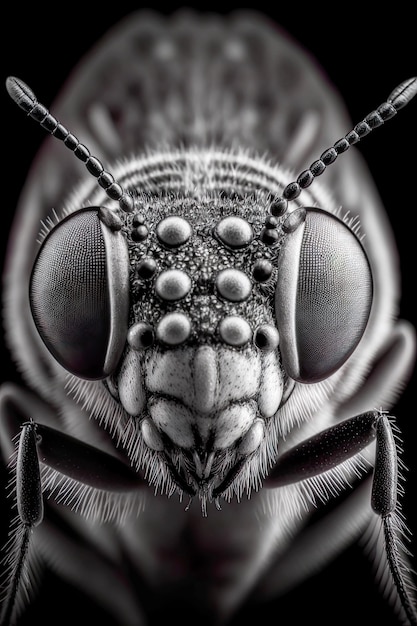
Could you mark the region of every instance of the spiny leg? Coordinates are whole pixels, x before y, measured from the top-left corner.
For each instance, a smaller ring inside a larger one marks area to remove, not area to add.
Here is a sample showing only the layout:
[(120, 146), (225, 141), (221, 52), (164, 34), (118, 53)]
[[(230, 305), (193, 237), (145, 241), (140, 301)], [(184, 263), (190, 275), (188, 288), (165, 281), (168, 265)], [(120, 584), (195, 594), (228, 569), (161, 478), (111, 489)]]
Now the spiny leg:
[[(32, 565), (33, 552), (31, 538), (34, 529), (43, 519), (43, 506), (41, 476), (41, 463), (58, 471), (63, 477), (100, 490), (108, 490), (117, 493), (136, 492), (145, 486), (144, 480), (132, 469), (117, 458), (62, 432), (27, 418), (30, 409), (35, 413), (37, 419), (41, 419), (40, 411), (44, 410), (43, 406), (37, 406), (30, 395), (26, 399), (23, 394), (12, 388), (3, 388), (0, 399), (1, 425), (5, 457), (9, 456), (14, 448), (15, 433), (20, 429), (20, 435), (14, 469), (14, 486), (18, 513), (17, 520), (12, 522), (10, 540), (4, 549), (7, 580), (2, 596), (3, 601), (0, 613), (0, 626), (10, 626), (19, 611), (19, 604), (33, 583), (29, 578), (28, 565)], [(101, 564), (100, 576), (108, 575)], [(115, 589), (118, 584), (114, 580), (112, 585)], [(44, 523), (37, 531), (42, 531)]]
[(12, 621), (17, 598), (22, 582), (24, 568), (27, 560), (31, 535), (34, 528), (41, 523), (43, 516), (43, 502), (39, 463), (37, 451), (37, 443), (36, 424), (31, 421), (25, 423), (22, 428), (19, 443), (16, 470), (16, 482), (17, 504), (20, 527), (18, 531), (15, 560), (1, 616), (1, 624), (5, 626)]
[(401, 601), (402, 606), (411, 624), (417, 624), (417, 611), (410, 594), (409, 587), (403, 573), (402, 560), (397, 545), (397, 525), (396, 520), (398, 471), (397, 450), (391, 426), (388, 417), (385, 413), (381, 413), (376, 425), (377, 435), (377, 441), (376, 460), (374, 473), (371, 504), (373, 509), (382, 519), (387, 557), (392, 576)]
[(384, 533), (386, 554), (393, 581), (403, 609), (410, 624), (417, 625), (417, 614), (415, 604), (411, 596), (410, 584), (407, 577), (398, 547), (398, 525), (396, 521), (398, 483), (398, 468), (397, 451), (391, 425), (387, 414), (382, 411), (371, 411), (346, 420), (317, 434), (289, 450), (278, 459), (265, 484), (266, 487), (273, 488), (311, 478), (330, 470), (358, 453), (376, 439), (376, 459), (374, 472), (371, 504), (373, 509), (381, 517)]

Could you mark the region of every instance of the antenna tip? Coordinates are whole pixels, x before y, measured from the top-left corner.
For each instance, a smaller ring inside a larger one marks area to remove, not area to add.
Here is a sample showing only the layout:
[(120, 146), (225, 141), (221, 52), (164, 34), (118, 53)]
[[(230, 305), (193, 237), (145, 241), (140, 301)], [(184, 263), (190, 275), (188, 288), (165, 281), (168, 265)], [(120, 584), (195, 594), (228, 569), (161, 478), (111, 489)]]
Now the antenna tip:
[(387, 100), (388, 102), (392, 104), (397, 111), (407, 105), (411, 100), (417, 93), (417, 77), (414, 77), (404, 81), (393, 90)]
[(36, 96), (30, 88), (21, 80), (15, 77), (11, 76), (6, 79), (6, 88), (10, 96), (18, 106), (26, 112), (30, 112), (33, 108), (37, 102)]

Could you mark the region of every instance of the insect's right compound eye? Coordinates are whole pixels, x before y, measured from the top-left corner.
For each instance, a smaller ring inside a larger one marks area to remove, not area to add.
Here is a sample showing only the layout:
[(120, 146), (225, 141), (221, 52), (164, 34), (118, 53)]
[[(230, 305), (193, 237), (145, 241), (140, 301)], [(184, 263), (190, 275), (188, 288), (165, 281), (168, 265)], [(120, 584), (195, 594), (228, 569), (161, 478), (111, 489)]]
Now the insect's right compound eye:
[(126, 341), (129, 297), (129, 259), (126, 241), (121, 231), (112, 231), (99, 219), (99, 208), (88, 208), (69, 215), (52, 230), (43, 243), (34, 265), (30, 283), (30, 302), (33, 318), (41, 338), (51, 353), (64, 368), (77, 376), (87, 379), (99, 379), (107, 377), (116, 368)]
[(365, 330), (371, 310), (373, 290), (371, 271), (367, 257), (359, 240), (343, 221), (332, 215), (315, 208), (300, 208), (289, 217), (296, 228), (291, 231), (281, 249), (279, 260), (275, 308), (280, 336), (280, 346), (285, 369), (288, 375), (295, 380), (305, 383), (317, 382), (330, 376), (344, 364), (357, 346)]

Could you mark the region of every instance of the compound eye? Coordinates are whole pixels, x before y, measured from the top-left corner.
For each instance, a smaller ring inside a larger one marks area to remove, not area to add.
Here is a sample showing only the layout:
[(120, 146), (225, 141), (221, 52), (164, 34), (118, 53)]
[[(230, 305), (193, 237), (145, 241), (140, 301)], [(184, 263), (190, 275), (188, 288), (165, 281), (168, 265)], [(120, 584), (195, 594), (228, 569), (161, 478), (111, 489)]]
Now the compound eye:
[(275, 305), (283, 363), (288, 375), (295, 380), (306, 383), (314, 383), (330, 376), (343, 365), (356, 348), (365, 330), (371, 310), (373, 288), (370, 266), (360, 241), (344, 223), (334, 216), (318, 209), (297, 209), (302, 218), (298, 227), (288, 235), (280, 251)]
[(126, 341), (129, 297), (129, 261), (127, 245), (121, 231), (113, 231), (100, 220), (98, 208), (88, 208), (69, 215), (52, 230), (43, 243), (34, 265), (30, 283), (30, 303), (34, 322), (43, 341), (51, 353), (64, 368), (79, 377), (87, 379), (99, 379), (107, 377), (117, 366)]

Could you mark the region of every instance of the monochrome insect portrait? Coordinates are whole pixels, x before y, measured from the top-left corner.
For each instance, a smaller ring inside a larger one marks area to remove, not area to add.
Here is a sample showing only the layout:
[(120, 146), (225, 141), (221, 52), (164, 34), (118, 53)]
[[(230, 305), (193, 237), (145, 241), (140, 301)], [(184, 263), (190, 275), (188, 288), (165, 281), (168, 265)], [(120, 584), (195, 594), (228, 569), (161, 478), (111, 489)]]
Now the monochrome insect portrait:
[[(183, 9), (167, 14), (141, 9), (112, 21), (75, 62), (57, 98), (43, 94), (44, 84), (15, 73), (11, 54), (5, 117), (20, 155), (30, 134), (41, 147), (24, 178), (4, 255), (2, 298), (4, 345), (17, 373), (0, 386), (0, 441), (3, 476), (2, 523), (8, 529), (1, 548), (1, 625), (72, 623), (77, 619), (111, 625), (136, 626), (175, 623), (210, 626), (261, 623), (353, 623), (382, 623), (370, 601), (365, 609), (351, 590), (361, 576), (370, 577), (364, 593), (379, 600), (387, 624), (417, 624), (412, 531), (402, 505), (413, 482), (408, 479), (415, 441), (405, 435), (410, 415), (398, 410), (415, 362), (415, 330), (400, 310), (402, 280), (390, 211), (410, 224), (414, 191), (411, 176), (398, 180), (389, 174), (415, 141), (417, 79), (395, 66), (395, 82), (367, 80), (353, 122), (335, 87), (304, 47), (288, 34), (277, 18), (244, 9), (222, 12)], [(373, 141), (386, 156), (386, 183), (395, 190), (395, 207), (385, 205), (361, 150)], [(357, 550), (356, 569), (341, 567), (327, 586), (316, 581), (351, 549)], [(39, 73), (62, 72), (49, 39), (51, 60), (39, 59)], [(5, 189), (9, 170), (23, 166), (10, 157), (2, 171)], [(57, 30), (77, 37), (77, 22)], [(349, 80), (353, 91), (361, 69), (358, 64)], [(406, 124), (406, 132), (394, 134), (398, 117)]]

